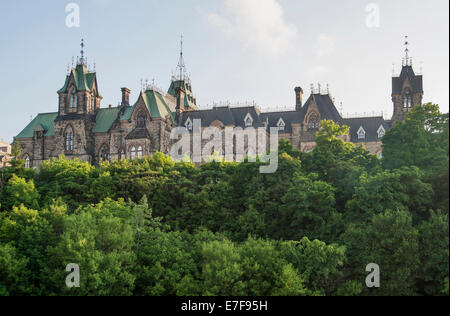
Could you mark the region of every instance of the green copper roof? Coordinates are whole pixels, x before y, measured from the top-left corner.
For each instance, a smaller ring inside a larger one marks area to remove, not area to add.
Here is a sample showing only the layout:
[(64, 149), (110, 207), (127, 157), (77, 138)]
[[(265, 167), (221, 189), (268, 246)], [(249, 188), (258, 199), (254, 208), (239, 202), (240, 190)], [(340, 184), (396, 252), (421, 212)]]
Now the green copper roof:
[(125, 109), (124, 113), (120, 118), (120, 120), (128, 120), (130, 119), (135, 107), (135, 104), (134, 106), (128, 107)]
[(16, 138), (31, 138), (33, 137), (35, 128), (40, 125), (45, 131), (46, 131), (45, 136), (54, 136), (54, 121), (58, 115), (58, 113), (46, 113), (44, 114), (39, 114), (28, 124), (29, 125), (17, 135)]
[(58, 92), (58, 93), (67, 91), (68, 85), (70, 81), (71, 76), (73, 76), (77, 91), (90, 91), (93, 87), (95, 80), (96, 74), (94, 73), (89, 73), (89, 72), (85, 65), (79, 64), (76, 68), (72, 69), (71, 74), (67, 76), (66, 77), (65, 83), (63, 87)]
[(193, 94), (191, 85), (184, 80), (178, 81), (172, 81), (172, 82), (168, 90), (168, 94), (169, 94), (176, 98), (176, 88), (180, 86), (181, 85), (184, 89), (186, 93), (185, 97), (184, 104), (185, 107), (189, 107), (193, 109), (198, 109), (196, 102), (196, 99)]
[(99, 110), (96, 116), (96, 124), (94, 128), (93, 129), (93, 133), (104, 133), (108, 132), (115, 121), (118, 117), (118, 116), (120, 109), (120, 108), (115, 107), (117, 108), (111, 108), (99, 109)]
[[(171, 112), (171, 111), (164, 96), (157, 91), (151, 90), (142, 93), (143, 100), (147, 107), (152, 118), (160, 118), (165, 119), (168, 115), (175, 122), (175, 113)], [(120, 118), (122, 120), (129, 120), (136, 106), (136, 103), (135, 105), (126, 109), (124, 113)]]

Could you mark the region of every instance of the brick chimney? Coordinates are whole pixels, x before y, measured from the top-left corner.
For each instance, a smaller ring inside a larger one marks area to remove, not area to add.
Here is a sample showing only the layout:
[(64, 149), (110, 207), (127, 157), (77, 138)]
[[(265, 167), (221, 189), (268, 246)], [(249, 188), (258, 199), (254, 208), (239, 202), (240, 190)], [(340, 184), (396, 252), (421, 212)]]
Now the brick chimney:
[(303, 94), (303, 89), (301, 87), (297, 87), (295, 88), (296, 100), (296, 111), (300, 111), (302, 107), (303, 103), (302, 104)]
[(130, 105), (129, 101), (130, 97), (130, 93), (131, 91), (127, 88), (121, 88), (122, 94), (122, 101), (121, 105), (124, 106), (128, 106)]
[(176, 109), (178, 114), (182, 112), (183, 112), (184, 108), (185, 93), (186, 93), (183, 86), (182, 87), (181, 85), (176, 88), (176, 101), (177, 99)]

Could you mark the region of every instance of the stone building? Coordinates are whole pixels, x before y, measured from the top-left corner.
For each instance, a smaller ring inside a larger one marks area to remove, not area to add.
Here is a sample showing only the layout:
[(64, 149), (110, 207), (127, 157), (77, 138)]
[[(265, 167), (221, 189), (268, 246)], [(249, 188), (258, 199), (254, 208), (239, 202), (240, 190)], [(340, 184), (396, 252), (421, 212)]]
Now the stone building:
[(0, 142), (0, 168), (2, 168), (8, 166), (11, 159), (11, 145), (8, 143), (1, 141)]
[[(423, 78), (415, 73), (407, 52), (400, 75), (392, 78), (392, 97), (394, 113), (391, 120), (386, 120), (382, 117), (343, 118), (337, 109), (328, 91), (312, 90), (310, 96), (303, 102), (304, 90), (299, 87), (295, 88), (295, 104), (290, 111), (264, 113), (257, 106), (237, 107), (216, 107), (202, 111), (197, 105), (189, 77), (186, 75), (182, 52), (178, 66), (179, 75), (172, 77), (172, 81), (167, 93), (153, 85), (144, 85), (135, 103), (130, 103), (130, 89), (122, 88), (122, 100), (118, 107), (101, 108), (102, 98), (97, 80), (97, 74), (88, 70), (83, 55), (66, 77), (62, 88), (57, 92), (59, 98), (57, 112), (40, 114), (14, 138), (20, 142), (26, 166), (39, 168), (43, 161), (63, 155), (70, 159), (77, 158), (95, 164), (102, 160), (133, 159), (154, 154), (158, 152), (169, 153), (172, 143), (170, 136), (172, 129), (176, 127), (185, 127), (191, 132), (193, 121), (200, 119), (203, 128), (213, 126), (223, 129), (227, 127), (240, 127), (245, 130), (250, 127), (265, 128), (268, 132), (271, 127), (279, 127), (279, 137), (290, 141), (297, 150), (308, 151), (314, 149), (316, 133), (320, 128), (320, 121), (325, 119), (350, 126), (350, 132), (346, 139), (358, 145), (364, 145), (372, 154), (382, 155), (381, 139), (395, 122), (404, 120), (406, 115), (413, 107), (421, 104), (423, 95)], [(246, 145), (245, 154), (251, 154), (257, 150)]]

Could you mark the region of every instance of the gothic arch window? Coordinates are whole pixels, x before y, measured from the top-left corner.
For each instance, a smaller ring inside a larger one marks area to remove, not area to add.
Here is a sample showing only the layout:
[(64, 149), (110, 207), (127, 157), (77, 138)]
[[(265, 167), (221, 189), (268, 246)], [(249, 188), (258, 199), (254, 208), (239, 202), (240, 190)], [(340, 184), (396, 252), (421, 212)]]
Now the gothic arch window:
[(69, 107), (72, 109), (77, 108), (78, 103), (78, 99), (77, 97), (75, 88), (73, 88), (70, 94), (70, 98)]
[(411, 108), (412, 106), (412, 98), (411, 91), (408, 87), (405, 91), (404, 96), (403, 104), (404, 108)]
[(109, 161), (109, 148), (105, 143), (101, 148), (99, 156), (100, 156), (100, 160), (103, 161)]
[(126, 154), (124, 149), (122, 148), (119, 153), (119, 160), (126, 159)]
[(95, 103), (96, 103), (94, 91), (91, 95), (90, 99), (90, 103), (91, 109), (95, 109)]
[(27, 153), (24, 157), (25, 165), (24, 164), (25, 168), (31, 168), (31, 160), (29, 155)]
[(136, 153), (137, 155), (136, 149), (137, 148), (133, 146), (132, 148), (131, 146), (130, 153), (130, 159), (133, 160), (136, 158)]
[(315, 129), (319, 129), (320, 125), (320, 119), (318, 114), (314, 112), (309, 116), (307, 125), (309, 130)]
[(140, 128), (144, 128), (146, 127), (146, 123), (147, 117), (144, 111), (140, 111), (137, 116), (137, 127)]
[(142, 146), (139, 146), (137, 150), (137, 158), (142, 158), (143, 156), (143, 150)]
[(68, 152), (72, 152), (74, 148), (74, 132), (72, 127), (70, 126), (68, 126), (64, 134), (65, 142), (65, 151)]

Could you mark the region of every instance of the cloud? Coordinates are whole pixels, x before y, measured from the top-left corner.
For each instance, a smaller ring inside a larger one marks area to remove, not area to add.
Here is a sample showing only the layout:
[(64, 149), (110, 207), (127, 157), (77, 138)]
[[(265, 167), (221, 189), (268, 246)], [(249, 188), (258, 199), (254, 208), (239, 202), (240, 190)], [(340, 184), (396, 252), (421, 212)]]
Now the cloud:
[(332, 38), (324, 34), (320, 34), (317, 39), (315, 46), (315, 53), (317, 57), (324, 57), (332, 55), (334, 51), (335, 47), (335, 40)]
[(277, 0), (224, 0), (224, 7), (217, 13), (212, 12), (206, 15), (209, 23), (217, 28), (226, 36), (230, 38), (239, 40), (245, 48), (258, 51), (270, 55), (279, 55), (284, 53), (292, 46), (297, 34), (297, 29), (294, 25), (285, 21), (284, 13), (283, 9)]

